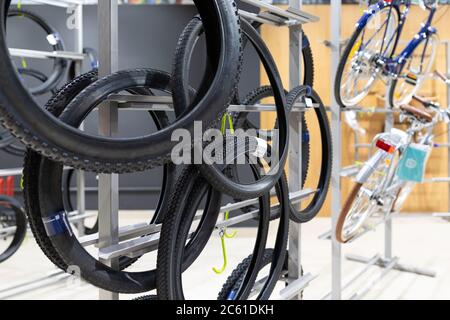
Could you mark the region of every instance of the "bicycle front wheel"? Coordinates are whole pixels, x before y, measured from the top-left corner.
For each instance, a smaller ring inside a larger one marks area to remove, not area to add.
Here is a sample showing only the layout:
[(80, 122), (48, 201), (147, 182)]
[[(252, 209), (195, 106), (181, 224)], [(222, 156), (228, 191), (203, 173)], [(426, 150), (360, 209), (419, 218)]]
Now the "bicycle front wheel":
[(340, 61), (335, 82), (335, 96), (338, 103), (342, 108), (355, 106), (365, 98), (377, 80), (379, 71), (374, 62), (375, 57), (379, 56), (390, 58), (394, 52), (398, 38), (399, 12), (396, 6), (387, 6), (371, 16), (363, 28), (358, 28), (352, 36), (344, 51), (343, 55)]

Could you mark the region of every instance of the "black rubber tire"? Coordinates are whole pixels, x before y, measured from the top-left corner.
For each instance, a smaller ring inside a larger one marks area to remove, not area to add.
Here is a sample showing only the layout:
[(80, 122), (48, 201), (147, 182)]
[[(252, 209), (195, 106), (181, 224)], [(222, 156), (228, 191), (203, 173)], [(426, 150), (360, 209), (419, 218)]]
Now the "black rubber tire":
[[(248, 269), (250, 262), (254, 256), (251, 255), (246, 258), (233, 270), (231, 274), (227, 279), (220, 292), (217, 299), (222, 301), (227, 300), (233, 300), (233, 297), (236, 291), (241, 285), (244, 276)], [(261, 264), (259, 268), (261, 270), (272, 262), (273, 256), (273, 249), (266, 249), (264, 253), (263, 259)], [(246, 300), (249, 297), (245, 297)]]
[(311, 46), (310, 45), (309, 39), (305, 33), (303, 31), (302, 36), (302, 40), (303, 46), (302, 46), (303, 68), (303, 81), (302, 85), (306, 85), (314, 88), (315, 73), (314, 58)]
[[(54, 65), (53, 69), (52, 74), (45, 79), (42, 84), (36, 87), (28, 89), (30, 93), (35, 96), (44, 94), (50, 92), (55, 89), (58, 84), (64, 76), (68, 65), (68, 63), (65, 59), (58, 58), (54, 59)], [(8, 10), (8, 18), (17, 17), (24, 17), (32, 21), (36, 24), (48, 34), (46, 35), (57, 35), (57, 43), (52, 46), (52, 51), (65, 51), (64, 43), (60, 37), (58, 32), (46, 21), (41, 17), (33, 12), (21, 9), (20, 10), (16, 9), (17, 10)]]
[(15, 254), (22, 244), (26, 236), (27, 230), (27, 223), (26, 216), (24, 210), (22, 206), (16, 199), (5, 196), (0, 195), (0, 205), (8, 207), (14, 212), (15, 216), (15, 220), (16, 230), (13, 239), (11, 243), (5, 251), (0, 253), (0, 263), (1, 263), (12, 257)]
[[(235, 198), (247, 199), (252, 198), (259, 197), (268, 192), (277, 182), (283, 173), (283, 169), (287, 159), (289, 135), (289, 128), (286, 110), (286, 104), (284, 91), (279, 73), (274, 60), (270, 52), (258, 33), (249, 22), (242, 20), (241, 24), (243, 33), (256, 50), (263, 64), (273, 89), (278, 118), (280, 124), (279, 128), (280, 148), (279, 167), (275, 170), (271, 169), (269, 173), (257, 181), (247, 184), (240, 183), (232, 180), (225, 175), (220, 167), (213, 165), (203, 164), (199, 166), (200, 170), (207, 181), (219, 191)], [(186, 85), (189, 80), (188, 77), (189, 72), (187, 66), (189, 66), (192, 52), (198, 37), (202, 32), (202, 21), (196, 16), (188, 25), (183, 33), (176, 51), (174, 74), (178, 79), (174, 84), (174, 96), (178, 96), (174, 101), (174, 106), (175, 110), (189, 107), (188, 101), (186, 95)], [(179, 78), (180, 71), (183, 77)]]
[(290, 109), (300, 98), (309, 97), (313, 103), (318, 104), (314, 109), (319, 126), (321, 139), (321, 151), (322, 158), (320, 172), (315, 194), (307, 207), (299, 211), (290, 203), (290, 210), (291, 220), (292, 220), (298, 223), (306, 223), (313, 219), (320, 211), (326, 199), (331, 181), (332, 163), (332, 139), (329, 121), (326, 109), (322, 101), (317, 93), (309, 87), (301, 86), (295, 88), (288, 94), (287, 103)]
[(239, 78), (242, 56), (240, 24), (236, 3), (231, 0), (215, 0), (209, 1), (193, 0), (206, 27), (206, 35), (209, 63), (211, 72), (207, 74), (199, 91), (198, 97), (201, 101), (193, 108), (180, 116), (175, 123), (153, 135), (129, 139), (118, 139), (89, 135), (69, 126), (46, 112), (39, 107), (19, 80), (13, 65), (8, 57), (9, 52), (5, 42), (5, 16), (7, 12), (6, 3), (2, 2), (0, 8), (0, 55), (5, 58), (0, 60), (0, 119), (3, 126), (9, 129), (29, 147), (47, 157), (78, 169), (103, 173), (120, 173), (141, 171), (157, 166), (170, 159), (170, 152), (175, 143), (169, 143), (173, 130), (181, 128), (188, 129), (192, 134), (195, 120), (202, 120), (206, 127), (214, 126), (231, 101)]
[[(52, 243), (47, 234), (42, 220), (42, 216), (40, 208), (39, 187), (41, 181), (39, 178), (39, 169), (43, 160), (41, 155), (28, 149), (24, 159), (23, 179), (24, 189), (24, 196), (26, 211), (30, 222), (30, 226), (36, 241), (46, 256), (57, 266), (63, 270), (67, 270), (67, 265), (58, 253)], [(67, 105), (78, 93), (97, 80), (98, 71), (94, 70), (78, 77), (64, 86), (46, 106), (47, 110), (57, 116), (59, 116)], [(172, 186), (176, 180), (176, 167), (172, 164), (165, 164), (162, 187), (163, 192), (160, 197), (153, 222), (157, 223), (157, 221), (162, 219), (168, 198), (166, 194), (170, 192)], [(70, 202), (70, 194), (68, 194), (70, 183), (70, 177), (66, 177), (67, 179), (62, 184), (62, 194), (64, 206), (67, 212), (73, 211), (73, 207)], [(149, 112), (158, 129), (168, 125), (169, 121), (167, 115), (162, 112)], [(120, 269), (124, 269), (130, 266), (137, 259), (120, 258)], [(86, 234), (96, 233), (98, 229), (98, 221), (92, 228), (86, 228)], [(73, 168), (70, 172), (74, 172)]]
[[(196, 16), (188, 23), (179, 38), (175, 53), (172, 75), (172, 86), (175, 92), (173, 96), (175, 106), (190, 106), (192, 102), (192, 99), (189, 95), (188, 89), (190, 85), (189, 80), (190, 69), (193, 52), (199, 38), (204, 32), (200, 17)], [(302, 32), (302, 53), (304, 70), (303, 71), (303, 85), (307, 85), (313, 87), (315, 72), (313, 55), (309, 40), (306, 34)], [(248, 42), (248, 40), (245, 36), (243, 39), (243, 48), (244, 50)], [(259, 29), (262, 24), (252, 24), (255, 29)]]
[[(5, 152), (11, 155), (19, 157), (23, 157), (26, 151), (26, 147), (21, 143), (8, 131), (2, 135), (2, 142), (9, 141), (9, 144), (2, 148)], [(41, 72), (37, 70), (26, 68), (28, 69), (22, 68), (18, 68), (19, 75), (26, 75), (36, 79), (43, 83), (47, 82), (48, 77)], [(51, 91), (52, 94), (56, 94), (56, 92), (53, 88)]]
[[(164, 300), (184, 300), (184, 295), (181, 280), (181, 262), (184, 257), (183, 249), (183, 245), (188, 238), (188, 234), (192, 223), (203, 197), (203, 188), (209, 187), (205, 180), (200, 176), (194, 166), (190, 166), (186, 169), (197, 174), (195, 179), (190, 178), (185, 181), (180, 180), (173, 194), (169, 209), (162, 226), (158, 251), (157, 274), (157, 291), (159, 299)], [(255, 250), (260, 250), (260, 247), (265, 245), (267, 238), (269, 219), (269, 213), (268, 209), (269, 201), (267, 195), (264, 200), (260, 199), (260, 203), (264, 209), (257, 238), (261, 241), (255, 243)], [(214, 221), (214, 226), (217, 219), (219, 210), (213, 220), (210, 216), (205, 218)], [(208, 234), (205, 238), (207, 242), (212, 234)], [(246, 279), (246, 284), (253, 279)], [(266, 204), (262, 204), (265, 200)], [(214, 228), (210, 231), (213, 232)]]
[[(344, 70), (346, 63), (354, 45), (356, 41), (364, 29), (365, 27), (361, 28), (357, 28), (350, 39), (341, 57), (338, 67), (335, 80), (334, 87), (334, 93), (336, 101), (341, 108), (352, 107), (350, 106), (346, 106), (342, 101), (340, 91), (341, 83)], [(396, 49), (399, 39), (400, 34), (397, 31), (397, 33), (391, 56), (393, 55)], [(400, 12), (397, 6), (393, 5), (393, 13), (397, 15), (398, 19), (400, 16)]]
[[(247, 105), (252, 105), (256, 104), (262, 100), (266, 98), (273, 97), (273, 91), (271, 86), (262, 86), (252, 91), (246, 96), (242, 102), (242, 104)], [(309, 139), (303, 139), (302, 147), (302, 183), (304, 184), (306, 180), (309, 168), (310, 158), (310, 148), (311, 148)], [(235, 123), (235, 128), (242, 128), (246, 129), (251, 128), (256, 129), (256, 127), (250, 123), (247, 119), (247, 113), (237, 113), (233, 116)], [(302, 117), (302, 124), (303, 138), (305, 138), (309, 133), (308, 126), (306, 121), (304, 117)], [(289, 108), (289, 104), (287, 107)]]
[[(67, 265), (57, 252), (47, 234), (42, 219), (38, 194), (39, 192), (39, 167), (42, 159), (41, 155), (31, 150), (27, 150), (24, 158), (23, 175), (23, 193), (26, 212), (31, 230), (38, 245), (49, 260), (62, 270), (67, 270)], [(58, 91), (56, 95), (46, 104), (45, 109), (56, 116), (59, 116), (70, 101), (84, 89), (98, 79), (98, 74), (97, 69), (76, 78), (71, 81)]]
[[(48, 236), (43, 223), (40, 207), (39, 190), (39, 167), (42, 160), (42, 156), (32, 150), (28, 150), (25, 154), (24, 160), (23, 179), (23, 184), (24, 188), (23, 193), (26, 211), (31, 230), (38, 245), (47, 257), (52, 262), (58, 267), (64, 271), (68, 270), (68, 263), (67, 265), (56, 250)], [(94, 70), (86, 74), (80, 76), (67, 84), (60, 90), (56, 94), (45, 106), (45, 109), (57, 116), (59, 116), (70, 100), (85, 88), (97, 80), (98, 72)], [(137, 259), (119, 258), (120, 269), (125, 269), (135, 262)]]
[[(185, 243), (192, 223), (199, 204), (198, 200), (190, 195), (184, 190), (189, 188), (182, 182), (178, 184), (181, 189), (173, 194), (173, 200), (163, 223), (159, 245), (157, 271), (158, 297), (162, 300), (184, 300), (184, 295), (181, 276), (180, 262), (183, 257), (182, 243)], [(264, 300), (269, 298), (282, 271), (286, 252), (289, 225), (288, 192), (287, 184), (280, 183), (276, 185), (277, 192), (281, 205), (279, 217), (280, 219), (270, 276), (258, 298)], [(248, 269), (236, 294), (236, 299), (240, 300), (245, 299), (249, 295), (259, 271), (258, 267), (263, 259), (269, 224), (271, 219), (269, 195), (267, 194), (259, 198), (260, 210), (258, 233), (253, 254)], [(197, 181), (191, 190), (195, 191), (201, 188), (202, 181)], [(179, 201), (180, 196), (190, 200)], [(208, 218), (208, 220), (217, 220), (217, 215), (214, 219)]]
[(159, 300), (157, 296), (155, 295), (145, 295), (147, 296), (143, 296), (133, 299), (135, 301), (154, 301)]
[[(62, 184), (63, 188), (63, 199), (64, 207), (66, 212), (71, 212), (75, 211), (72, 201), (71, 196), (71, 190), (72, 180), (75, 173), (76, 175), (76, 170), (72, 169), (64, 170), (63, 176), (63, 180)], [(94, 234), (98, 232), (98, 218), (97, 216), (96, 221), (92, 227), (89, 227), (85, 225), (83, 227), (85, 236), (86, 235), (90, 235)]]
[[(273, 91), (271, 86), (263, 86), (253, 90), (246, 96), (242, 102), (243, 105), (254, 105), (266, 98), (273, 97)], [(304, 184), (308, 175), (310, 156), (310, 143), (309, 139), (303, 139), (302, 150), (302, 187)], [(243, 112), (232, 114), (235, 129), (236, 128), (241, 128), (245, 130), (250, 128), (257, 129), (257, 126), (250, 122), (247, 117), (249, 113)], [(309, 137), (308, 128), (305, 118), (302, 116), (302, 124), (303, 138)], [(250, 206), (240, 209), (244, 212), (248, 212), (256, 210), (256, 206)], [(260, 173), (252, 167), (252, 170), (256, 180), (260, 179)], [(281, 178), (287, 185), (287, 178), (285, 172)], [(271, 215), (271, 220), (280, 218), (279, 215)], [(235, 180), (237, 178), (237, 172), (233, 172)], [(242, 199), (234, 198), (236, 202), (242, 201)], [(270, 144), (269, 146), (268, 145), (270, 151)]]
[[(69, 228), (60, 233), (49, 236), (49, 238), (56, 251), (62, 259), (68, 265), (77, 265), (81, 272), (81, 277), (92, 284), (98, 287), (109, 291), (123, 293), (138, 293), (147, 292), (155, 289), (156, 280), (155, 279), (156, 271), (152, 270), (140, 272), (130, 272), (113, 270), (109, 267), (101, 263), (90, 255), (80, 244)], [(48, 159), (42, 159), (39, 168), (39, 189), (38, 187), (40, 206), (40, 211), (42, 218), (48, 220), (53, 218), (55, 213), (64, 212), (61, 181), (62, 169), (62, 164), (56, 163)], [(186, 248), (186, 257), (192, 256), (196, 259), (195, 252), (202, 249), (201, 238), (194, 238), (192, 245)], [(79, 126), (86, 116), (86, 114), (79, 113), (73, 114), (69, 117), (69, 113), (65, 113), (66, 119), (72, 126)], [(208, 203), (208, 210), (213, 212), (218, 211), (219, 202), (215, 198), (211, 197)], [(161, 84), (155, 84), (156, 88), (161, 88), (162, 84), (166, 84), (170, 82), (170, 77), (166, 73), (165, 78), (161, 78)], [(205, 223), (201, 223), (198, 230), (199, 234), (202, 233), (204, 228), (215, 228)], [(150, 79), (155, 71), (149, 70), (148, 78)], [(163, 204), (161, 213), (165, 215), (165, 210), (166, 205)], [(86, 108), (85, 112), (92, 112), (91, 108)], [(134, 90), (132, 86), (126, 90)], [(146, 89), (155, 89), (150, 86)], [(79, 118), (71, 118), (75, 116)]]

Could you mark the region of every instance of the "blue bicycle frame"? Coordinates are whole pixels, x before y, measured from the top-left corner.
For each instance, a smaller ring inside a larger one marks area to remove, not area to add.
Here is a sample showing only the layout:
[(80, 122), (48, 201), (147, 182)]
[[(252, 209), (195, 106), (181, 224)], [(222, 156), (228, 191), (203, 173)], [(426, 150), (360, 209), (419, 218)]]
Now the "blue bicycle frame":
[[(426, 22), (422, 24), (421, 29), (401, 52), (400, 54), (394, 57), (387, 57), (383, 51), (383, 48), (388, 48), (392, 41), (395, 41), (393, 53), (403, 29), (404, 23), (409, 12), (411, 2), (410, 0), (390, 1), (380, 1), (377, 3), (370, 6), (365, 12), (356, 25), (356, 29), (361, 30), (365, 28), (371, 17), (387, 7), (391, 8), (387, 19), (384, 23), (388, 24), (393, 10), (398, 10), (400, 13), (400, 18), (398, 27), (394, 34), (387, 44), (383, 44), (376, 62), (382, 67), (383, 73), (393, 76), (398, 76), (406, 60), (411, 57), (415, 49), (419, 46), (422, 41), (428, 41), (429, 37), (437, 32), (435, 28), (431, 26), (432, 21), (436, 11), (436, 7), (427, 8), (430, 12)], [(400, 11), (400, 5), (404, 5), (405, 7), (401, 13)], [(385, 33), (388, 29), (387, 25)], [(424, 49), (426, 51), (426, 45)]]

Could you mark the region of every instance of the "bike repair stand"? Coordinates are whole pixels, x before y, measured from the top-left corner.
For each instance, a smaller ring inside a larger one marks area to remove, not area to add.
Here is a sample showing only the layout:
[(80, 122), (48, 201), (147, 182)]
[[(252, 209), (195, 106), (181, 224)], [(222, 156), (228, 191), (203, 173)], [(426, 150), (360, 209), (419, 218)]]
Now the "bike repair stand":
[[(371, 258), (367, 258), (353, 255), (347, 255), (346, 258), (352, 261), (364, 263), (365, 267), (349, 277), (347, 281), (343, 284), (342, 277), (342, 257), (341, 244), (335, 239), (336, 225), (341, 209), (341, 180), (342, 132), (341, 110), (334, 95), (334, 89), (331, 90), (332, 103), (331, 107), (332, 117), (333, 155), (332, 194), (332, 231), (321, 237), (327, 236), (331, 239), (332, 249), (332, 289), (323, 299), (341, 300), (344, 290), (348, 288), (353, 284), (373, 266), (384, 268), (380, 275), (369, 282), (359, 291), (352, 294), (349, 299), (362, 299), (376, 283), (383, 279), (391, 270), (414, 273), (420, 275), (434, 277), (435, 273), (431, 271), (403, 265), (399, 263), (399, 258), (392, 255), (392, 213), (385, 223), (384, 256), (377, 254)], [(332, 60), (331, 88), (334, 88), (334, 81), (340, 59), (341, 43), (341, 21), (342, 5), (340, 0), (331, 0), (331, 41), (330, 45), (332, 52)], [(394, 125), (394, 116), (392, 112), (389, 112), (390, 107), (386, 101), (386, 121), (385, 130), (389, 130)]]

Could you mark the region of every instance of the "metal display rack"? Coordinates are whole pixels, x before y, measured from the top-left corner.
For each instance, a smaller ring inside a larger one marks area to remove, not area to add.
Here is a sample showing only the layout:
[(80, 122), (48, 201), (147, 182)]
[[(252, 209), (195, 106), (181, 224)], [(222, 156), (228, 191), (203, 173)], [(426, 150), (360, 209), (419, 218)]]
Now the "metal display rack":
[[(10, 48), (10, 54), (17, 57), (37, 59), (44, 59), (61, 58), (75, 61), (75, 71), (77, 75), (81, 74), (83, 61), (85, 57), (83, 53), (83, 25), (81, 22), (75, 31), (74, 52), (63, 51), (53, 51), (55, 52), (22, 49)], [(70, 276), (59, 270), (55, 270), (44, 276), (28, 281), (21, 281), (9, 286), (0, 289), (0, 295), (3, 300), (21, 293), (41, 288), (44, 286), (52, 284)], [(74, 222), (80, 233), (84, 234), (84, 219), (88, 217), (85, 211), (85, 180), (84, 173), (80, 171), (77, 174), (77, 211), (69, 214), (69, 221)], [(78, 21), (83, 21), (83, 0), (33, 0), (32, 2), (22, 1), (21, 5), (30, 4), (43, 4), (74, 9), (73, 13)], [(4, 169), (0, 170), (0, 177), (17, 176), (22, 176), (23, 168), (15, 168), (13, 169)], [(11, 5), (17, 5), (19, 1), (13, 1)]]
[[(75, 29), (74, 51), (46, 51), (10, 48), (10, 55), (23, 58), (46, 59), (61, 58), (74, 61), (75, 63), (75, 74), (79, 76), (82, 72), (82, 66), (85, 56), (83, 53), (84, 46), (83, 13), (83, 6), (86, 1), (84, 0), (35, 0), (31, 1), (12, 1), (12, 5), (39, 4), (56, 6), (69, 9), (69, 8), (73, 9), (74, 19), (79, 22)], [(85, 216), (85, 174), (81, 171), (77, 171), (77, 211), (80, 216)], [(78, 231), (82, 234), (84, 234), (84, 222), (82, 218), (77, 224)], [(23, 173), (16, 170), (15, 175), (20, 175)]]
[[(84, 246), (97, 245), (99, 249), (99, 257), (102, 262), (114, 268), (118, 268), (118, 260), (119, 256), (136, 257), (157, 249), (160, 225), (137, 224), (119, 228), (118, 219), (118, 175), (101, 175), (99, 181), (99, 234), (85, 237), (80, 240)], [(300, 85), (301, 73), (302, 50), (301, 41), (301, 24), (318, 20), (318, 18), (300, 11), (301, 5), (301, 0), (290, 0), (290, 9), (284, 10), (261, 1), (249, 0), (243, 1), (260, 8), (265, 11), (257, 15), (241, 11), (242, 16), (252, 20), (290, 28), (290, 88)], [(99, 1), (98, 5), (100, 77), (118, 70), (118, 0)], [(112, 95), (100, 108), (99, 120), (100, 124), (100, 133), (111, 136), (117, 132), (117, 126), (120, 109), (131, 110), (156, 110), (171, 111), (171, 101), (165, 97), (131, 96)], [(301, 147), (302, 139), (301, 116), (308, 108), (302, 105), (298, 105), (290, 117), (290, 126), (291, 134), (289, 163), (290, 169), (289, 180), (291, 192), (290, 196), (292, 203), (297, 203), (313, 194), (315, 190), (301, 190)], [(280, 293), (281, 297), (285, 299), (294, 299), (302, 297), (300, 293), (315, 277), (309, 274), (302, 276), (303, 272), (301, 265), (301, 229), (299, 224), (290, 222), (289, 249), (289, 265), (286, 279), (287, 285)], [(256, 216), (258, 212), (252, 212), (217, 223), (217, 228), (233, 225), (251, 219)], [(248, 106), (232, 105), (229, 109), (253, 112), (258, 112), (274, 110), (273, 106)], [(221, 212), (236, 210), (257, 202), (255, 199), (227, 205), (222, 208)], [(100, 290), (100, 299), (109, 300), (119, 299), (119, 294)], [(278, 210), (277, 205), (271, 210)]]
[[(342, 129), (341, 112), (351, 111), (366, 112), (360, 108), (349, 108), (343, 111), (340, 108), (334, 95), (334, 81), (340, 59), (341, 43), (341, 13), (342, 5), (340, 0), (331, 0), (331, 41), (325, 44), (331, 48), (332, 64), (331, 85), (331, 104), (332, 120), (333, 152), (332, 197), (332, 230), (320, 237), (331, 239), (332, 249), (332, 289), (323, 299), (341, 300), (346, 289), (374, 266), (377, 266), (384, 269), (378, 277), (368, 282), (362, 289), (350, 295), (350, 299), (362, 299), (376, 283), (380, 281), (392, 270), (413, 273), (425, 276), (434, 277), (435, 273), (432, 271), (401, 264), (398, 257), (393, 256), (392, 243), (392, 215), (380, 224), (384, 224), (384, 254), (379, 253), (369, 258), (353, 255), (346, 255), (347, 260), (363, 263), (366, 265), (354, 274), (349, 276), (346, 282), (343, 284), (342, 273), (342, 250), (341, 245), (335, 238), (336, 225), (341, 208), (341, 177), (349, 177), (357, 173), (358, 169), (354, 165), (343, 169), (341, 164), (342, 146)], [(385, 130), (389, 130), (394, 125), (394, 115), (387, 107), (384, 109), (376, 109), (375, 112), (385, 113), (386, 117), (385, 124)], [(355, 142), (359, 148), (365, 147), (356, 140)], [(353, 240), (356, 240), (370, 230), (367, 230), (358, 237)], [(450, 56), (450, 52), (447, 45), (447, 55)]]

